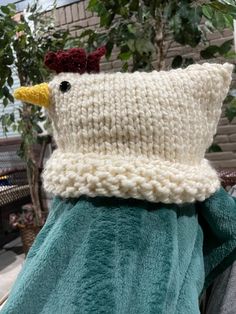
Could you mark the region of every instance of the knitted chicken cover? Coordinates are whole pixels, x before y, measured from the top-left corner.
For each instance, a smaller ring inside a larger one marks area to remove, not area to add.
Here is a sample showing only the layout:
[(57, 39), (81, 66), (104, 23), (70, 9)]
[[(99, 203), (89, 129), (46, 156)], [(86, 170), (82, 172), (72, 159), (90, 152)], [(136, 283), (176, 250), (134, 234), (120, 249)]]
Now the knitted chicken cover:
[(203, 156), (212, 141), (221, 112), (222, 103), (228, 92), (233, 68), (230, 64), (214, 64), (192, 65), (185, 69), (146, 73), (142, 72), (128, 73), (99, 73), (99, 60), (106, 51), (102, 48), (88, 55), (84, 50), (77, 48), (72, 50), (47, 53), (45, 64), (57, 74), (52, 81), (31, 87), (23, 87), (16, 90), (15, 97), (29, 103), (44, 106), (51, 118), (57, 147), (47, 163), (43, 176), (45, 190), (56, 195), (47, 221), (29, 253), (22, 271), (1, 314), (74, 313), (141, 314), (145, 313), (180, 314), (199, 314), (199, 296), (204, 287), (210, 284), (217, 274), (226, 268), (236, 258), (236, 202), (221, 188), (216, 172)]

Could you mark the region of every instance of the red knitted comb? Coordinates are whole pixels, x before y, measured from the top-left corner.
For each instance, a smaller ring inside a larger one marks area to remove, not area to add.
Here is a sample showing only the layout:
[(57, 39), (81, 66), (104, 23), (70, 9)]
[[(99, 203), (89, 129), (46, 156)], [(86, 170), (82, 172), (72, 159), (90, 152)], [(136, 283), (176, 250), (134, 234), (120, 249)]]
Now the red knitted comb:
[(87, 55), (84, 49), (80, 48), (73, 48), (68, 50), (55, 52), (48, 52), (45, 56), (44, 63), (49, 69), (54, 70), (57, 74), (63, 72), (69, 72), (78, 73), (82, 74), (86, 72), (89, 73), (98, 73), (100, 69), (100, 60), (102, 56), (106, 53), (106, 47), (101, 47), (93, 52)]

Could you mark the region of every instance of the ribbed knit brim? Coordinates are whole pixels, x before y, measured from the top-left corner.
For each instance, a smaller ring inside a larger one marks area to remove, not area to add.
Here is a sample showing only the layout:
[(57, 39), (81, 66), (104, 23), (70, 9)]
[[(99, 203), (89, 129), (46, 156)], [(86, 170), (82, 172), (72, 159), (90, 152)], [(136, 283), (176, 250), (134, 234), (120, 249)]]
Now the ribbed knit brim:
[(203, 160), (198, 166), (191, 166), (160, 160), (151, 161), (146, 158), (121, 158), (107, 155), (99, 157), (93, 154), (84, 155), (73, 153), (61, 153), (58, 149), (50, 159), (44, 173), (44, 177), (45, 189), (50, 192), (66, 198), (71, 197), (78, 197), (82, 195), (87, 195), (93, 197), (100, 195), (115, 196), (122, 198), (128, 198), (145, 199), (152, 202), (175, 203), (194, 202), (195, 200), (202, 201), (207, 198), (217, 190), (220, 186), (219, 180), (214, 169), (212, 169), (207, 160)]

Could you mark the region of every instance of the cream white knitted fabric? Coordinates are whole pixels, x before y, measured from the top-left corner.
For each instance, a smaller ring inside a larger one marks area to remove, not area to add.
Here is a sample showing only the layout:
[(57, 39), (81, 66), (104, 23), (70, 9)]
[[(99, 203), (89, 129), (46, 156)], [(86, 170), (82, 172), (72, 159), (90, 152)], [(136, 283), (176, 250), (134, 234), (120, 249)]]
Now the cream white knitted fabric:
[[(81, 195), (96, 196), (100, 195), (127, 198), (131, 197), (155, 202), (174, 203), (192, 202), (196, 200), (201, 201), (213, 194), (219, 187), (219, 181), (216, 173), (204, 158), (205, 149), (211, 144), (221, 112), (221, 106), (229, 88), (233, 66), (229, 64), (205, 64), (190, 66), (186, 69), (146, 73), (140, 72), (131, 73), (89, 74), (60, 73), (49, 84), (52, 104), (49, 110), (49, 114), (53, 122), (54, 133), (58, 148), (47, 163), (44, 175), (44, 185), (47, 191), (52, 192), (63, 197), (77, 197)], [(59, 86), (62, 81), (68, 81), (71, 85), (71, 89), (64, 93), (59, 90)]]

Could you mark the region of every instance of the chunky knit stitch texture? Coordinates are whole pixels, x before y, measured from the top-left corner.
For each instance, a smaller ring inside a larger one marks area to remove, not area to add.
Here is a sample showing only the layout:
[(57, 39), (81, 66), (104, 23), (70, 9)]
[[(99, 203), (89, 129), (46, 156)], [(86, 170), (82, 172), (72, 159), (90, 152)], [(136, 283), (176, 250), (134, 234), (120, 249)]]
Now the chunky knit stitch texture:
[[(33, 90), (31, 87), (21, 87), (17, 89), (14, 93), (14, 97), (23, 101), (30, 102), (37, 105), (43, 106), (47, 108), (49, 105), (50, 101), (48, 85), (47, 83), (40, 83), (42, 84), (35, 85)], [(35, 89), (37, 89), (37, 93), (35, 93)]]
[[(193, 65), (185, 69), (146, 73), (141, 72), (129, 73), (92, 74), (60, 73), (48, 84), (51, 92), (51, 105), (49, 109), (49, 114), (52, 118), (55, 137), (58, 147), (48, 162), (44, 174), (44, 183), (46, 190), (63, 197), (77, 197), (81, 195), (96, 196), (100, 195), (142, 199), (155, 202), (174, 203), (192, 202), (196, 200), (203, 201), (217, 190), (220, 184), (216, 173), (204, 158), (205, 149), (211, 144), (221, 112), (221, 106), (229, 88), (233, 66), (226, 64), (207, 64), (200, 65)], [(62, 92), (59, 88), (61, 81), (68, 81), (72, 87), (66, 92)]]
[(106, 52), (106, 47), (101, 47), (96, 50), (92, 52), (87, 55), (84, 49), (80, 48), (73, 48), (68, 50), (55, 52), (48, 52), (45, 57), (44, 64), (50, 69), (56, 72), (57, 74), (63, 72), (69, 72), (78, 73), (82, 74), (86, 72), (89, 73), (98, 73), (100, 69), (99, 63), (101, 58)]

